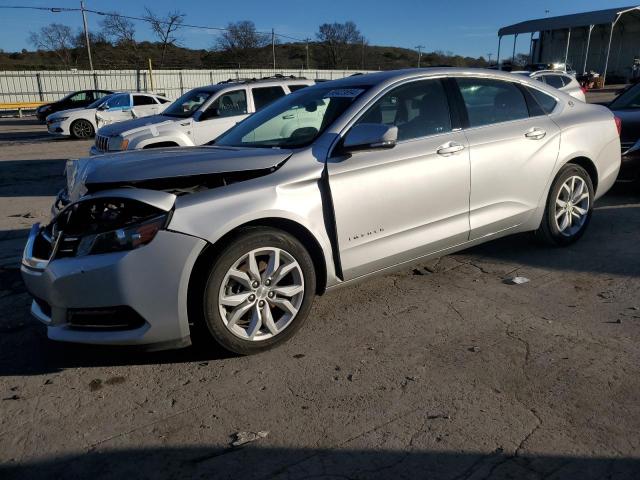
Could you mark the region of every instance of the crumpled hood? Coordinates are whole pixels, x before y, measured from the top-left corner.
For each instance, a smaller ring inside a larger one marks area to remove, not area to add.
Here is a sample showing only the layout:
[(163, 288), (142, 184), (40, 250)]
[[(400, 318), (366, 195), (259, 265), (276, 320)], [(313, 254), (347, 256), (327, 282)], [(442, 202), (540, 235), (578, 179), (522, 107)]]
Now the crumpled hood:
[(208, 146), (198, 147), (174, 147), (122, 152), (74, 160), (67, 162), (67, 186), (70, 200), (75, 201), (89, 189), (104, 184), (114, 188), (120, 185), (134, 186), (138, 183), (153, 180), (168, 180), (205, 175), (268, 170), (278, 166), (291, 156), (290, 150), (256, 148), (252, 149)]
[(175, 118), (161, 115), (151, 115), (153, 116), (148, 116), (124, 121), (111, 124), (105, 126), (100, 129), (100, 135), (111, 136), (130, 134), (135, 133), (136, 130), (140, 131), (145, 129), (149, 126), (164, 123), (174, 123), (176, 119)]

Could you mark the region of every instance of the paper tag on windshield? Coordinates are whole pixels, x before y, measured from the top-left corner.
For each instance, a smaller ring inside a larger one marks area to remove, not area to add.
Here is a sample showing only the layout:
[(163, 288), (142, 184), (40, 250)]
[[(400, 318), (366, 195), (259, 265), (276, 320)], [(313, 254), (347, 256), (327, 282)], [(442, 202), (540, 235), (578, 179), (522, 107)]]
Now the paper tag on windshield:
[(365, 90), (363, 89), (348, 89), (335, 89), (328, 92), (322, 98), (355, 98)]

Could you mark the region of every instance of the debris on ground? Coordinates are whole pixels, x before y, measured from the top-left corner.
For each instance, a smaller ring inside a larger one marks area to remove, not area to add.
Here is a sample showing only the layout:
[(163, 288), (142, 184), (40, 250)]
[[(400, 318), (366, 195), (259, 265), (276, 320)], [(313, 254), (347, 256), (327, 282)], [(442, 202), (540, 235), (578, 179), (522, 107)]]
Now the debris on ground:
[(6, 397), (2, 399), (3, 401), (10, 400), (19, 400), (20, 398), (20, 396), (16, 394), (15, 394), (8, 397)]
[(515, 277), (511, 277), (504, 280), (503, 283), (510, 285), (518, 285), (530, 282), (529, 278), (522, 276), (513, 276)]
[(305, 354), (299, 353), (294, 355), (293, 354), (293, 358), (297, 359), (304, 358), (305, 356)]
[(468, 351), (476, 353), (480, 351), (480, 347), (476, 346), (471, 346), (473, 347), (468, 348)]
[(258, 440), (266, 437), (270, 433), (267, 431), (259, 431), (257, 432), (236, 432), (234, 435), (235, 440), (231, 442), (231, 446), (238, 447)]

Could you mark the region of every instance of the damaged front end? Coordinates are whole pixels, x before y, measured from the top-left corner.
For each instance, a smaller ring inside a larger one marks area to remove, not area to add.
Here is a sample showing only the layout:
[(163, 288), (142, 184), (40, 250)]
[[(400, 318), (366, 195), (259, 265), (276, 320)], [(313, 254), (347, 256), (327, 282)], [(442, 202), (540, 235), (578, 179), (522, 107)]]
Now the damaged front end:
[(94, 195), (88, 195), (62, 209), (47, 226), (34, 225), (24, 252), (23, 265), (33, 269), (43, 269), (52, 260), (67, 257), (77, 257), (122, 251), (133, 250), (151, 242), (158, 232), (168, 225), (176, 196), (168, 193), (139, 189), (106, 190)]

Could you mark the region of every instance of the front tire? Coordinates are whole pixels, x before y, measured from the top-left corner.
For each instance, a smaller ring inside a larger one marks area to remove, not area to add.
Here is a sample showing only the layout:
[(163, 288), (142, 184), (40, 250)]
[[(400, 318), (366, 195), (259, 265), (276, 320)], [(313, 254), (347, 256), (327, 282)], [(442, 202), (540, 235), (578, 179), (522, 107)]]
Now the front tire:
[(214, 261), (206, 283), (204, 295), (204, 319), (208, 330), (215, 341), (227, 350), (244, 355), (259, 353), (287, 341), (302, 325), (308, 316), (315, 291), (315, 274), (313, 262), (308, 252), (296, 238), (281, 230), (263, 227), (254, 227), (242, 231), (225, 246)]
[(574, 243), (583, 235), (591, 219), (593, 208), (594, 194), (593, 183), (588, 173), (580, 165), (568, 164), (561, 168), (551, 187), (541, 225), (535, 233), (537, 238), (548, 244), (558, 246), (564, 246)]
[(70, 131), (72, 136), (77, 139), (87, 139), (93, 137), (95, 133), (93, 125), (88, 120), (80, 119), (73, 122), (70, 127)]

